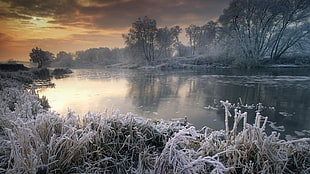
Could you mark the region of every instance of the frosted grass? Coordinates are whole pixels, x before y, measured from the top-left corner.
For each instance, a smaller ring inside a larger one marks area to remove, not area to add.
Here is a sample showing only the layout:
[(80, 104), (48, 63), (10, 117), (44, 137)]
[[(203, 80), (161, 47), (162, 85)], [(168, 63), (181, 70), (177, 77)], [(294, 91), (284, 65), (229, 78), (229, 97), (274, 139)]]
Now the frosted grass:
[[(166, 173), (181, 174), (208, 173), (310, 173), (310, 139), (306, 138), (289, 141), (279, 139), (279, 133), (274, 132), (270, 135), (265, 134), (265, 128), (268, 118), (261, 116), (258, 111), (253, 125), (247, 123), (247, 113), (243, 113), (237, 109), (232, 109), (232, 103), (221, 101), (225, 111), (225, 130), (212, 130), (206, 127), (199, 130), (187, 123), (187, 120), (176, 120), (172, 121), (162, 120), (153, 120), (135, 117), (130, 113), (122, 114), (117, 111), (98, 113), (89, 112), (82, 116), (77, 115), (70, 109), (65, 116), (43, 109), (37, 96), (16, 88), (4, 88), (0, 93), (0, 173), (137, 173), (162, 174)], [(233, 124), (229, 125), (229, 119), (234, 119)], [(237, 131), (240, 126), (242, 131)]]

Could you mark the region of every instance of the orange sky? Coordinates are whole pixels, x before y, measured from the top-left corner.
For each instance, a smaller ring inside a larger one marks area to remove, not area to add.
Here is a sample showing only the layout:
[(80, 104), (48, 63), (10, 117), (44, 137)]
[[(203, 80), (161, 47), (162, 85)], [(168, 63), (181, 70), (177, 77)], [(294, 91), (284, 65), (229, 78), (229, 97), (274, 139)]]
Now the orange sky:
[(230, 0), (0, 0), (0, 61), (15, 60), (29, 60), (29, 54), (32, 48), (38, 47), (56, 54), (60, 51), (75, 52), (75, 51), (98, 47), (107, 47), (111, 48), (120, 47), (124, 47), (124, 42), (121, 35), (127, 33), (132, 23), (139, 17), (147, 16), (156, 20), (159, 27), (164, 26), (171, 26), (178, 25), (182, 27), (186, 27), (191, 24), (202, 25), (212, 19), (216, 19), (228, 5)]

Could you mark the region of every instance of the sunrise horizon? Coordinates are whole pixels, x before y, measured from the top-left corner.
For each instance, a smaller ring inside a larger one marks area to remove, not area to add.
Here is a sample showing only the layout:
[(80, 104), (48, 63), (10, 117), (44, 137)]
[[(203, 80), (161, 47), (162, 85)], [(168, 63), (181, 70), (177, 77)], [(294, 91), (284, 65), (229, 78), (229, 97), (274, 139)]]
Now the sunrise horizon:
[[(125, 46), (122, 34), (126, 34), (134, 21), (141, 17), (147, 16), (156, 20), (158, 27), (170, 27), (178, 25), (183, 29), (191, 24), (202, 25), (211, 20), (215, 20), (220, 16), (222, 12), (229, 4), (229, 0), (225, 0), (217, 1), (213, 0), (207, 1), (200, 0), (194, 3), (186, 0), (178, 1), (174, 0), (166, 1), (158, 1), (152, 0), (148, 1), (136, 0), (101, 1), (95, 0), (64, 0), (54, 1), (50, 0), (42, 2), (28, 1), (23, 2), (15, 0), (11, 1), (4, 0), (0, 0), (0, 23), (2, 27), (0, 31), (0, 62), (11, 60), (24, 61), (29, 60), (29, 54), (32, 48), (38, 47), (55, 54), (60, 51), (74, 52), (91, 48), (107, 47), (111, 49), (116, 48), (124, 48)], [(184, 30), (181, 37), (185, 38)]]

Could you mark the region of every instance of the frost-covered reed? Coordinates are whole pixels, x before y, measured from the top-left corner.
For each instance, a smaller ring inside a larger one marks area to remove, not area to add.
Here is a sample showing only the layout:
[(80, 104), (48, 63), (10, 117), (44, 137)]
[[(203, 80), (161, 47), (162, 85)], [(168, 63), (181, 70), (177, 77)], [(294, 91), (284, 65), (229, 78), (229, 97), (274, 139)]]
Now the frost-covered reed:
[[(255, 123), (251, 125), (247, 123), (247, 113), (242, 113), (235, 109), (234, 122), (231, 131), (227, 121), (232, 115), (230, 112), (231, 103), (227, 102), (221, 102), (225, 109), (225, 120), (226, 130), (221, 130), (217, 131), (206, 128), (199, 131), (192, 127), (183, 129), (177, 133), (167, 142), (165, 147), (155, 165), (155, 173), (179, 173), (183, 174), (206, 173), (310, 173), (310, 138), (305, 138), (292, 141), (279, 140), (279, 134), (275, 132), (268, 136), (264, 131), (268, 119), (257, 113)], [(243, 120), (243, 130), (237, 133), (237, 127), (242, 118)]]
[[(247, 114), (235, 109), (233, 118), (231, 112), (231, 104), (227, 102), (221, 102), (225, 109), (225, 130), (212, 130), (206, 127), (200, 130), (182, 121), (151, 120), (133, 116), (132, 114), (121, 114), (117, 111), (98, 113), (89, 112), (82, 116), (77, 115), (71, 110), (64, 116), (43, 109), (36, 95), (32, 95), (19, 89), (11, 88), (6, 88), (0, 91), (0, 173), (139, 173), (162, 174), (166, 173), (179, 174), (210, 173), (310, 173), (310, 142), (308, 138), (290, 141), (279, 140), (279, 134), (275, 132), (268, 136), (264, 131), (267, 119), (258, 112), (253, 125), (247, 123)], [(228, 119), (234, 119), (233, 125), (229, 125)], [(242, 131), (238, 131), (237, 127), (241, 127)]]

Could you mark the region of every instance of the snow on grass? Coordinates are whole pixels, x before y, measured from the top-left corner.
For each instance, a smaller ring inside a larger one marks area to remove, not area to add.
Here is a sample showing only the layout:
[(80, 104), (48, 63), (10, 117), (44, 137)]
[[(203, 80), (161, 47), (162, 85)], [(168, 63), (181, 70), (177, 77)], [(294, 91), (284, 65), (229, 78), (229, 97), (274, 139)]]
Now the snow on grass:
[[(212, 130), (206, 127), (199, 130), (182, 121), (152, 120), (133, 116), (132, 114), (121, 114), (117, 111), (98, 113), (89, 112), (82, 116), (77, 115), (70, 109), (65, 116), (61, 116), (57, 113), (44, 110), (39, 101), (37, 96), (16, 88), (4, 88), (0, 93), (0, 173), (140, 173), (166, 173), (183, 174), (206, 173), (310, 173), (310, 139), (306, 138), (289, 141), (279, 139), (279, 133), (275, 132), (268, 136), (264, 130), (268, 119), (257, 112), (255, 123), (251, 125), (247, 123), (247, 114), (235, 109), (234, 114), (230, 113), (232, 105), (228, 102), (221, 102), (225, 109), (225, 130)], [(229, 125), (228, 119), (234, 119), (233, 125)], [(242, 130), (238, 132), (236, 128), (242, 126)]]

